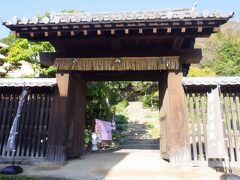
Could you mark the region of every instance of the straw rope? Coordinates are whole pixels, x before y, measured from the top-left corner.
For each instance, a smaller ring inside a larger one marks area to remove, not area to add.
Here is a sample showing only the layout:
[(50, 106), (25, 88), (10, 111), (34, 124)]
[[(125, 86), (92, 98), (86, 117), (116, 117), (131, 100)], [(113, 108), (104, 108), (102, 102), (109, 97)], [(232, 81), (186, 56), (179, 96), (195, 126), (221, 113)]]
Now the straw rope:
[(112, 58), (56, 58), (54, 65), (60, 70), (71, 70), (92, 71), (122, 71), (133, 70), (137, 71), (148, 70), (174, 70), (179, 69), (179, 57), (177, 56), (170, 56), (166, 57), (134, 57)]

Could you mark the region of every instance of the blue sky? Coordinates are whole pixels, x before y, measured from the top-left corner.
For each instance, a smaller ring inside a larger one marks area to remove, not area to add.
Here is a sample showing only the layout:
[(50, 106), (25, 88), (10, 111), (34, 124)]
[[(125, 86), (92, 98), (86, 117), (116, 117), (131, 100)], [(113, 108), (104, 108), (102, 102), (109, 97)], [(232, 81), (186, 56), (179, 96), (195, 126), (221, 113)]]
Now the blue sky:
[[(224, 13), (228, 13), (234, 11), (236, 15), (236, 18), (240, 19), (240, 0), (87, 0), (83, 1), (77, 0), (18, 0), (1, 0), (0, 5), (0, 20), (5, 21), (11, 19), (13, 16), (30, 18), (36, 15), (42, 15), (46, 11), (60, 12), (61, 10), (68, 9), (77, 9), (85, 11), (94, 11), (98, 12), (105, 11), (103, 12), (114, 11), (142, 10), (152, 10), (170, 8), (174, 8), (191, 7), (195, 3), (197, 3), (198, 11), (201, 11), (206, 9), (214, 11), (215, 10), (220, 10)], [(0, 26), (0, 38), (6, 37), (10, 31), (8, 29), (1, 25)]]

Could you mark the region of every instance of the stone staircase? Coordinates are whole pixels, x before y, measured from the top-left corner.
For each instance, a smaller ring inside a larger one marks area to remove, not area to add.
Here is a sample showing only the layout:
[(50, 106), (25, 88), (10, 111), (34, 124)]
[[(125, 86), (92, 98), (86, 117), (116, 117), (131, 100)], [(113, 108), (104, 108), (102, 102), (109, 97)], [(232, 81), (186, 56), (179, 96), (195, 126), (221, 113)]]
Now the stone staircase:
[(148, 131), (146, 124), (142, 123), (134, 122), (130, 122), (128, 125), (127, 137), (125, 139), (124, 143), (123, 148), (128, 149), (159, 149), (159, 139), (152, 139), (149, 134)]

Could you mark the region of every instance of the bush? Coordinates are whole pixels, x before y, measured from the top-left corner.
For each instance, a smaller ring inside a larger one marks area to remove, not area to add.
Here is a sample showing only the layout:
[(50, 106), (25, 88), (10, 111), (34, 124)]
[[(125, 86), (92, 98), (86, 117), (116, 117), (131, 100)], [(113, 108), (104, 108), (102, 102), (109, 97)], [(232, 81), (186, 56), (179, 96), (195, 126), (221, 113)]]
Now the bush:
[(148, 107), (154, 108), (158, 108), (159, 104), (159, 94), (157, 90), (156, 92), (155, 92), (150, 95), (145, 95), (141, 100), (142, 104), (144, 108), (150, 108)]
[(116, 105), (116, 113), (120, 113), (124, 112), (126, 108), (129, 104), (127, 100), (124, 100), (120, 102)]
[(124, 138), (126, 138), (126, 135), (122, 133), (118, 132), (113, 132), (112, 136), (114, 140)]
[(125, 115), (121, 114), (117, 114), (115, 117), (115, 120), (116, 124), (127, 124), (128, 122), (128, 117)]
[(85, 129), (84, 140), (84, 145), (87, 147), (89, 144), (91, 140), (91, 133), (90, 129)]

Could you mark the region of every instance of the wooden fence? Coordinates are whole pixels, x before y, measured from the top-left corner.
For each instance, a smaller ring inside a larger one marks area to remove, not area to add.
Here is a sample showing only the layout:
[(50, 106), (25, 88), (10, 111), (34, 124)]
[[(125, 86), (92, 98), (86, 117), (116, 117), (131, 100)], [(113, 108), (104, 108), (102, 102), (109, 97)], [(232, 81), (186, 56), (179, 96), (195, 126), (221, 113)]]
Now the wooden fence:
[[(216, 165), (222, 162), (222, 160), (217, 160), (215, 159), (210, 161), (207, 159), (206, 146), (206, 139), (207, 133), (206, 135), (207, 117), (207, 93), (211, 89), (197, 89), (193, 90), (187, 90), (188, 108), (189, 134), (190, 135), (189, 139), (189, 143), (191, 146), (191, 157), (194, 164), (198, 165), (202, 165), (206, 164), (210, 162), (214, 165)], [(229, 157), (232, 164), (240, 164), (240, 138), (239, 134), (240, 128), (240, 104), (239, 99), (240, 95), (240, 91), (234, 92), (234, 89), (222, 89), (221, 95), (222, 111), (224, 119), (224, 126), (226, 135), (226, 139), (225, 139), (228, 150)]]
[[(48, 130), (49, 121), (51, 117), (52, 94), (51, 90), (48, 88), (44, 89), (40, 88), (32, 88), (30, 93), (23, 108), (20, 120), (19, 128), (19, 132), (17, 136), (17, 148), (15, 153), (16, 155), (16, 160), (21, 161), (27, 160), (28, 161), (40, 161), (44, 159), (46, 153)], [(13, 153), (5, 150), (10, 129), (17, 110), (18, 103), (21, 91), (21, 89), (17, 88), (9, 88), (5, 89), (1, 88), (0, 91), (0, 161), (11, 161)]]
[[(19, 132), (17, 142), (16, 159), (19, 161), (40, 161), (44, 160), (48, 143), (48, 128), (51, 117), (51, 112), (54, 88), (50, 87), (35, 87), (30, 89), (31, 91), (23, 108), (19, 126)], [(190, 134), (189, 139), (189, 143), (191, 147), (191, 154), (192, 162), (197, 165), (206, 165), (209, 163), (206, 152), (206, 135), (207, 113), (207, 92), (210, 92), (211, 87), (205, 86), (196, 86), (195, 88), (185, 87), (185, 90), (188, 101), (188, 110), (189, 132)], [(223, 112), (225, 132), (226, 132), (228, 149), (230, 159), (233, 164), (240, 164), (240, 138), (239, 134), (240, 128), (240, 87), (237, 88), (221, 88), (222, 113)], [(0, 90), (0, 161), (2, 162), (11, 160), (13, 153), (5, 151), (7, 140), (13, 119), (17, 109), (19, 97), (22, 88), (1, 87)]]

